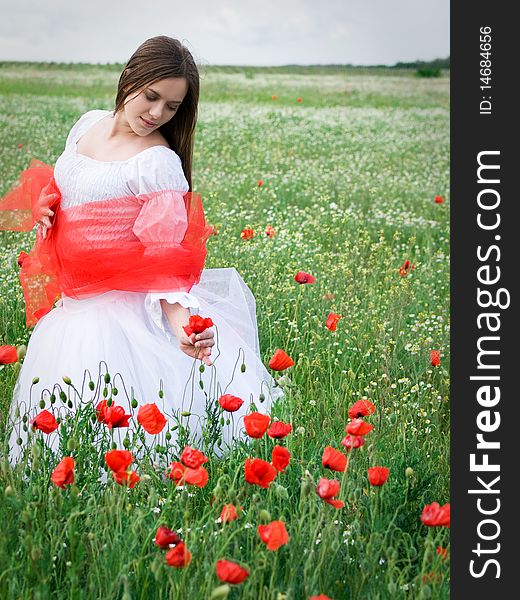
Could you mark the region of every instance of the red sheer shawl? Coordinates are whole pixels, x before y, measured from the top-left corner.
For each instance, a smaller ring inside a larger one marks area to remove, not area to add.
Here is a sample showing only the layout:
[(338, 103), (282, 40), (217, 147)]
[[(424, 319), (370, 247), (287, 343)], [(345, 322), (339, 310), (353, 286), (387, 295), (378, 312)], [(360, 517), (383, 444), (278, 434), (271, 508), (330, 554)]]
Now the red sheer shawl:
[(206, 256), (206, 243), (212, 229), (206, 224), (200, 194), (172, 190), (165, 190), (147, 194), (90, 201), (63, 210), (60, 205), (61, 195), (53, 176), (53, 167), (32, 158), (29, 168), (21, 173), (18, 183), (0, 200), (0, 229), (16, 231), (31, 231), (45, 206), (54, 210), (51, 227), (44, 238), (40, 226), (37, 230), (35, 243), (29, 254), (21, 253), (19, 259), (20, 269), (19, 276), (25, 297), (27, 326), (32, 326), (53, 307), (55, 301), (61, 294), (78, 299), (114, 290), (142, 292), (189, 291), (193, 285), (199, 282)]

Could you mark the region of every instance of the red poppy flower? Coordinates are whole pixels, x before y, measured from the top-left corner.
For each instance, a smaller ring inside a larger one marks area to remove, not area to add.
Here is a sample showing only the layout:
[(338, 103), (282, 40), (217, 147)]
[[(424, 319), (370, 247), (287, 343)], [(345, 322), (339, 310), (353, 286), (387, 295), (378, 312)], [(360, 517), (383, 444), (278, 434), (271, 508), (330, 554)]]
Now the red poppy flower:
[(442, 561), (445, 561), (448, 557), (448, 549), (440, 546), (439, 545), (436, 549), (437, 555), (439, 555), (441, 557)]
[(266, 415), (256, 412), (252, 412), (244, 417), (244, 424), (247, 434), (252, 438), (261, 438), (266, 432), (270, 422), (270, 416)]
[(277, 471), (270, 463), (258, 458), (251, 459), (247, 458), (245, 462), (245, 479), (248, 483), (258, 485), (263, 488), (268, 488), (270, 484), (277, 476)]
[(375, 466), (377, 467), (372, 467), (368, 469), (368, 477), (369, 481), (372, 486), (380, 486), (384, 485), (388, 478), (389, 474), (389, 469), (385, 467)]
[(130, 487), (128, 488), (133, 488), (136, 484), (136, 483), (140, 481), (140, 477), (137, 475), (136, 471), (130, 471), (122, 470), (117, 472), (113, 472), (113, 477), (116, 482), (120, 485), (124, 485)]
[(289, 464), (291, 455), (288, 450), (284, 446), (276, 445), (272, 451), (271, 463), (275, 468), (279, 472), (283, 472), (288, 465)]
[(250, 239), (254, 236), (254, 230), (249, 228), (241, 231), (240, 237), (245, 240)]
[(405, 260), (403, 264), (399, 269), (399, 274), (403, 277), (408, 275), (410, 271), (415, 269), (415, 265), (411, 263), (409, 259)]
[(28, 256), (29, 256), (26, 252), (22, 251), (19, 254), (17, 261), (19, 267), (22, 267), (23, 263)]
[(241, 398), (234, 396), (230, 394), (227, 394), (220, 396), (219, 401), (220, 406), (225, 410), (229, 412), (234, 412), (238, 410), (243, 404), (243, 400)]
[(201, 488), (204, 487), (208, 483), (209, 477), (207, 470), (202, 466), (194, 469), (192, 468), (187, 468), (184, 472), (184, 480), (187, 484), (194, 485)]
[(360, 418), (356, 418), (351, 421), (346, 427), (346, 432), (349, 434), (359, 436), (363, 436), (369, 433), (373, 429), (373, 425), (367, 423)]
[(177, 543), (174, 548), (172, 548), (166, 552), (165, 557), (166, 563), (170, 566), (178, 568), (182, 568), (188, 566), (191, 560), (192, 556), (190, 552), (186, 547), (183, 541)]
[(75, 462), (73, 458), (69, 456), (62, 459), (54, 469), (51, 475), (51, 480), (53, 484), (60, 488), (64, 489), (66, 485), (74, 483), (74, 474)]
[(261, 187), (263, 185), (263, 181), (262, 180), (258, 180), (258, 184), (257, 182), (258, 187)]
[(209, 225), (209, 226), (211, 230), (211, 235), (213, 236), (217, 236), (218, 234), (218, 228), (217, 226), (212, 224), (213, 225)]
[(341, 315), (330, 312), (328, 316), (326, 322), (326, 327), (331, 331), (336, 331), (338, 321), (342, 318)]
[(442, 196), (438, 195), (436, 195), (434, 199), (434, 202), (438, 204), (442, 204), (444, 202), (444, 198)]
[(349, 409), (348, 414), (351, 419), (355, 419), (371, 415), (375, 412), (375, 408), (374, 404), (364, 398), (354, 403)]
[(268, 237), (273, 238), (275, 235), (275, 230), (272, 226), (268, 225), (266, 228), (265, 233)]
[(128, 469), (133, 460), (132, 452), (125, 450), (111, 450), (105, 454), (105, 460), (107, 465), (112, 471), (117, 472), (122, 471)]
[(186, 468), (182, 463), (178, 462), (174, 462), (170, 464), (171, 469), (169, 474), (168, 472), (168, 477), (173, 480), (178, 484), (182, 482)]
[(341, 452), (332, 447), (328, 446), (323, 450), (322, 463), (323, 466), (332, 470), (340, 472), (344, 472), (347, 467), (348, 461), (347, 457)]
[(301, 103), (302, 102), (302, 98), (300, 97), (298, 97), (297, 100), (298, 103)]
[(125, 414), (124, 407), (112, 405), (106, 408), (104, 415), (104, 421), (109, 429), (121, 427), (129, 427), (129, 422), (130, 414)]
[(184, 465), (192, 469), (196, 469), (200, 467), (204, 464), (210, 460), (202, 452), (189, 446), (186, 446), (183, 451), (181, 455), (180, 460)]
[(249, 571), (236, 563), (222, 559), (217, 561), (216, 566), (216, 573), (218, 578), (223, 582), (233, 584), (238, 584), (244, 581), (249, 575)]
[(163, 429), (167, 422), (165, 417), (154, 402), (140, 406), (138, 413), (137, 419), (148, 434), (159, 434)]
[(18, 146), (19, 149), (23, 148), (23, 144), (21, 143), (19, 143)]
[(279, 421), (274, 421), (270, 427), (267, 433), (272, 438), (281, 439), (287, 436), (292, 430), (292, 424), (286, 423)]
[(14, 363), (18, 361), (18, 355), (16, 347), (9, 345), (0, 346), (0, 364), (10, 364)]
[(126, 415), (123, 407), (112, 404), (111, 406), (107, 406), (107, 400), (101, 400), (96, 407), (96, 413), (98, 422), (105, 423), (110, 429), (116, 427), (129, 427), (129, 419), (132, 415)]
[(433, 367), (438, 367), (440, 364), (440, 351), (436, 350), (432, 350), (430, 353), (430, 362)]
[(323, 499), (327, 499), (331, 498), (335, 496), (339, 493), (340, 489), (340, 485), (339, 481), (335, 479), (331, 480), (321, 477), (316, 490), (318, 495)]
[(292, 358), (290, 358), (282, 349), (277, 349), (274, 353), (269, 362), (268, 365), (272, 370), (281, 371), (287, 369), (295, 364)]
[(47, 434), (51, 433), (57, 429), (59, 425), (56, 419), (52, 413), (47, 410), (42, 410), (31, 422), (33, 429), (38, 429)]
[(353, 448), (358, 448), (364, 445), (365, 441), (362, 436), (348, 435), (342, 439), (341, 444), (345, 447), (348, 452)]
[(188, 325), (182, 327), (188, 337), (195, 333), (200, 333), (204, 331), (208, 328), (213, 326), (213, 322), (210, 317), (204, 318), (199, 315), (190, 315)]
[(289, 536), (283, 521), (273, 521), (266, 525), (258, 525), (258, 533), (261, 539), (266, 545), (269, 550), (274, 551), (289, 541)]
[(277, 100), (278, 98), (278, 96), (276, 95), (272, 95), (272, 100)]
[(321, 478), (317, 486), (316, 491), (319, 496), (326, 502), (331, 505), (335, 508), (339, 509), (344, 507), (344, 502), (333, 498), (339, 493), (340, 489), (340, 485), (339, 481), (335, 480), (330, 480), (326, 478)]
[(332, 600), (331, 598), (324, 594), (318, 594), (320, 595), (315, 595), (310, 597), (309, 600)]
[(156, 532), (154, 542), (158, 547), (165, 549), (172, 545), (178, 544), (181, 540), (175, 532), (164, 526), (159, 526)]
[(222, 509), (220, 517), (222, 523), (226, 523), (237, 519), (237, 512), (236, 507), (232, 504), (226, 504)]
[(316, 280), (316, 278), (312, 275), (308, 273), (302, 271), (298, 271), (294, 278), (294, 279), (297, 283), (302, 284), (314, 284)]
[(437, 502), (433, 502), (432, 504), (424, 506), (421, 516), (421, 520), (424, 525), (432, 527), (441, 526), (450, 528), (450, 503), (440, 506)]

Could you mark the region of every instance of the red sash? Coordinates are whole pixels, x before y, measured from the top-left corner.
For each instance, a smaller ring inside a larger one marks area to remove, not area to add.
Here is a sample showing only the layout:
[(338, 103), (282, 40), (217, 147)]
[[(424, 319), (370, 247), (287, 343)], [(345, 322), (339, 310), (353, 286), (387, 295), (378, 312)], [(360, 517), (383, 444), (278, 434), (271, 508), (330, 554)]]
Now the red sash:
[(18, 182), (0, 201), (0, 229), (19, 231), (31, 231), (45, 206), (55, 211), (51, 221), (53, 225), (43, 239), (41, 228), (37, 230), (35, 243), (29, 254), (21, 253), (19, 260), (21, 266), (19, 275), (25, 297), (27, 326), (32, 326), (45, 314), (51, 310), (56, 299), (63, 294), (77, 299), (96, 295), (113, 290), (142, 292), (189, 291), (200, 279), (206, 256), (206, 243), (212, 229), (206, 224), (200, 194), (169, 190), (140, 195), (91, 201), (62, 210), (60, 205), (61, 195), (53, 177), (53, 167), (33, 158), (28, 169), (22, 172)]

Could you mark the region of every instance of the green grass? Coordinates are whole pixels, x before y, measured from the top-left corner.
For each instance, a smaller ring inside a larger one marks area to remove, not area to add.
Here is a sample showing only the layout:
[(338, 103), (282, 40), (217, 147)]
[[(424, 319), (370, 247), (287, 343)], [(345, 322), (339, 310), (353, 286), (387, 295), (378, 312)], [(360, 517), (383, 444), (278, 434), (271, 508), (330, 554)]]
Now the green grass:
[[(204, 488), (178, 490), (144, 459), (135, 467), (142, 479), (133, 490), (96, 480), (96, 470), (105, 449), (88, 445), (88, 409), (76, 415), (77, 438), (68, 446), (77, 463), (76, 484), (62, 491), (48, 481), (58, 458), (34, 449), (26, 467), (13, 471), (3, 459), (0, 477), (0, 598), (208, 598), (219, 584), (214, 567), (219, 558), (234, 560), (250, 569), (249, 579), (231, 589), (228, 599), (246, 598), (300, 600), (322, 592), (333, 599), (448, 598), (449, 564), (437, 557), (436, 546), (449, 547), (449, 531), (425, 528), (419, 518), (424, 504), (449, 499), (449, 76), (421, 80), (406, 70), (300, 69), (208, 68), (203, 69), (200, 111), (194, 165), (194, 187), (202, 196), (208, 220), (220, 229), (210, 240), (207, 267), (235, 266), (256, 296), (262, 357), (267, 361), (277, 347), (285, 349), (297, 362), (282, 377), (287, 399), (274, 409), (276, 417), (293, 424), (293, 432), (281, 442), (292, 454), (291, 464), (267, 491), (244, 482), (243, 465), (247, 455), (269, 459), (273, 440), (261, 440), (250, 449), (238, 447), (230, 458), (208, 462), (209, 484)], [(5, 64), (0, 65), (1, 130), (0, 193), (4, 195), (33, 156), (52, 165), (63, 149), (65, 137), (76, 118), (91, 108), (112, 108), (119, 71), (116, 67)], [(31, 332), (25, 328), (23, 299), (17, 276), (17, 254), (32, 247), (33, 234), (0, 232), (0, 344), (27, 344)], [(325, 445), (341, 449), (349, 406), (364, 396), (377, 406), (365, 447), (350, 452), (348, 473), (333, 473), (320, 466)], [(159, 523), (180, 530), (193, 559), (186, 569), (169, 568), (152, 541)], [(258, 538), (257, 526), (270, 520), (285, 520), (291, 541), (273, 553)], [(324, 503), (314, 491), (320, 476), (341, 480), (341, 511)], [(0, 405), (3, 429), (16, 377), (16, 366), (0, 367)], [(372, 465), (388, 466), (391, 476), (381, 489), (369, 487), (366, 470)], [(245, 507), (242, 517), (224, 526), (217, 522), (223, 504), (231, 502)], [(299, 286), (292, 277), (301, 269), (317, 276), (315, 285)], [(324, 327), (329, 311), (343, 315), (334, 333)], [(416, 265), (410, 275), (402, 278), (397, 271), (406, 258)], [(430, 367), (429, 351), (441, 349), (441, 366)], [(178, 458), (172, 445), (160, 457), (166, 464)], [(251, 226), (257, 234), (250, 240), (241, 240), (240, 231)], [(268, 224), (277, 230), (272, 240), (262, 232)], [(443, 205), (432, 202), (437, 193), (447, 198)]]

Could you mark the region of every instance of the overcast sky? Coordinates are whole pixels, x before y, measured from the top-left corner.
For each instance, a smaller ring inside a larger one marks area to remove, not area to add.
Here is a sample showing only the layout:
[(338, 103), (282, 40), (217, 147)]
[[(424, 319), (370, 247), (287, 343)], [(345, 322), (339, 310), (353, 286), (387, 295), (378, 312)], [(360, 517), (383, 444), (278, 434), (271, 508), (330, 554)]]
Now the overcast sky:
[(208, 64), (260, 65), (349, 63), (358, 65), (385, 64), (447, 57), (450, 53), (449, 40), (449, 0), (184, 0), (0, 0), (0, 60), (75, 62), (126, 62), (134, 51), (145, 39), (158, 35), (166, 35), (180, 39), (189, 48), (197, 62)]

